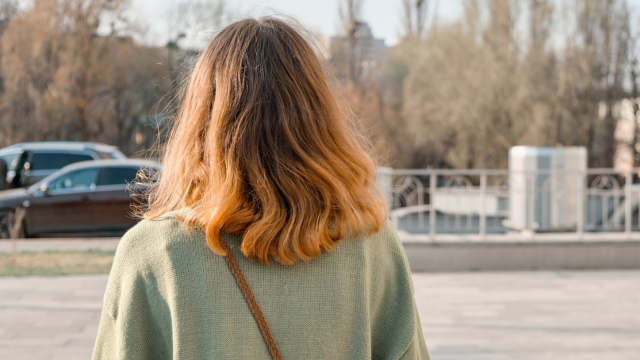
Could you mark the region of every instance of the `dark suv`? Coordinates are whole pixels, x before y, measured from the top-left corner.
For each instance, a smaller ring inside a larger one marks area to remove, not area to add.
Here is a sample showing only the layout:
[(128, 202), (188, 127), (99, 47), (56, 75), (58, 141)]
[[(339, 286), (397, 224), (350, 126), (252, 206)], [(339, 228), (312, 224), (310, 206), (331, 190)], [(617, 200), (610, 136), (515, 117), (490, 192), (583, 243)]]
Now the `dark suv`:
[(0, 158), (7, 164), (6, 188), (17, 188), (29, 186), (67, 165), (82, 161), (105, 159), (126, 159), (125, 155), (116, 147), (98, 143), (74, 142), (39, 142), (35, 143), (21, 143), (0, 149)]

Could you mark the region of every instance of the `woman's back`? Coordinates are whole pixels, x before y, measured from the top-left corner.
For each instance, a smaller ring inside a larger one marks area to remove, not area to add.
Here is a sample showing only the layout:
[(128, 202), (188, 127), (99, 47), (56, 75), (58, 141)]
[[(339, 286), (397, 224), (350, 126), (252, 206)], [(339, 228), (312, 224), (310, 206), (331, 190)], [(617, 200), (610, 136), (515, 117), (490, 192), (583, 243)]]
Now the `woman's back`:
[[(108, 285), (94, 359), (167, 359), (184, 360), (269, 358), (268, 344), (274, 359), (299, 359), (428, 359), (413, 298), (410, 274), (402, 248), (388, 219), (384, 201), (375, 193), (375, 162), (348, 112), (335, 98), (317, 54), (302, 33), (279, 19), (269, 18), (241, 20), (224, 28), (198, 57), (163, 152), (162, 169), (155, 182), (150, 180), (146, 205), (141, 210), (145, 220), (126, 234), (118, 250)], [(246, 287), (231, 274), (228, 244), (258, 302), (256, 307)], [(272, 339), (260, 316), (259, 307), (273, 335)]]
[[(118, 249), (108, 288), (94, 359), (173, 359), (178, 360), (223, 359), (269, 359), (270, 355), (255, 320), (223, 257), (209, 250), (203, 231), (195, 230), (186, 233), (173, 212), (156, 219), (143, 221), (124, 237)], [(285, 265), (274, 262), (266, 265), (249, 260), (239, 250), (240, 236), (224, 235), (262, 310), (284, 359), (429, 359), (414, 302), (409, 269), (403, 250), (392, 225), (388, 221), (379, 232), (371, 236), (344, 240), (332, 251), (307, 262)]]

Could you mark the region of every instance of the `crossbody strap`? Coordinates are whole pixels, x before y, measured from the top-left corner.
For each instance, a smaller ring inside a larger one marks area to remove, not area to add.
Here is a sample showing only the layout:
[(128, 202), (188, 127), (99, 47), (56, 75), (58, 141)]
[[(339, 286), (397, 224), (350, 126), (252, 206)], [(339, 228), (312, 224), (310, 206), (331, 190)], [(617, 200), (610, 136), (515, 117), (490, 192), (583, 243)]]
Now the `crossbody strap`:
[(282, 360), (282, 357), (262, 312), (250, 288), (224, 238), (220, 237), (220, 244), (226, 254), (224, 257), (233, 275), (249, 306), (254, 318), (258, 325), (264, 339), (267, 345), (271, 355), (274, 360)]

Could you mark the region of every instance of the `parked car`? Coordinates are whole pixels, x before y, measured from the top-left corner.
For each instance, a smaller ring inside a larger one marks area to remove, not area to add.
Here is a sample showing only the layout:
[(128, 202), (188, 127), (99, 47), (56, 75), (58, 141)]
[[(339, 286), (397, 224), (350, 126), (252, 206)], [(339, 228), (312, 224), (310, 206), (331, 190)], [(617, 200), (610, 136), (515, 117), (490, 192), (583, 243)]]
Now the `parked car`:
[(7, 164), (6, 188), (16, 188), (29, 186), (67, 165), (82, 161), (105, 159), (125, 159), (126, 157), (117, 147), (98, 143), (74, 142), (38, 142), (34, 143), (21, 143), (0, 149), (0, 158)]
[[(69, 165), (27, 188), (7, 190), (0, 193), (0, 237), (9, 238), (10, 224), (20, 224), (20, 236), (31, 237), (42, 234), (69, 233), (123, 233), (138, 221), (131, 216), (132, 205), (140, 200), (135, 196), (145, 188), (133, 182), (139, 170), (149, 171), (152, 175), (160, 169), (160, 164), (156, 162), (136, 159), (125, 159), (123, 160), (107, 160), (87, 161)], [(20, 219), (18, 209), (24, 209), (24, 216), (21, 224), (13, 219)]]

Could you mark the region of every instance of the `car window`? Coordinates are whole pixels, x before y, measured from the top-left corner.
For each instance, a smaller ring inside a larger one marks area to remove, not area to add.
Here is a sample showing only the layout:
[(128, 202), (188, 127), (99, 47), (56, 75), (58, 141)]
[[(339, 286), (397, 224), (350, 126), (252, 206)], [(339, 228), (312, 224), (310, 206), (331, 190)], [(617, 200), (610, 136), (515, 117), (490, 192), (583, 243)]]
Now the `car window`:
[(94, 150), (94, 151), (98, 156), (101, 159), (126, 159), (126, 156), (119, 151), (114, 151), (108, 152), (98, 151)]
[(24, 151), (21, 155), (17, 160), (17, 164), (15, 168), (13, 169), (16, 171), (16, 175), (17, 175), (15, 179), (18, 180), (21, 174), (25, 164), (27, 161), (29, 156), (29, 152)]
[(50, 190), (71, 189), (79, 189), (77, 190), (95, 188), (97, 177), (98, 177), (99, 169), (95, 168), (90, 169), (83, 169), (70, 172), (63, 175), (49, 183), (48, 187)]
[(125, 185), (132, 182), (136, 177), (137, 173), (139, 169), (130, 167), (106, 167), (108, 168), (103, 168), (100, 180), (98, 183), (99, 186), (104, 185)]
[(119, 151), (113, 151), (108, 154), (111, 159), (126, 159), (126, 156), (122, 153)]
[(99, 159), (112, 159), (112, 157), (107, 153), (99, 151), (95, 151), (94, 149), (94, 152), (98, 155)]
[(15, 166), (17, 162), (18, 153), (12, 153), (8, 154), (0, 155), (0, 158), (6, 163), (8, 171), (14, 170)]
[(67, 153), (36, 152), (34, 152), (30, 164), (30, 170), (34, 171), (41, 170), (56, 170), (61, 168), (71, 163), (72, 162), (69, 154)]
[(84, 161), (88, 161), (93, 160), (95, 159), (91, 156), (87, 154), (79, 154), (73, 153), (75, 154), (69, 154), (71, 155), (72, 163)]

